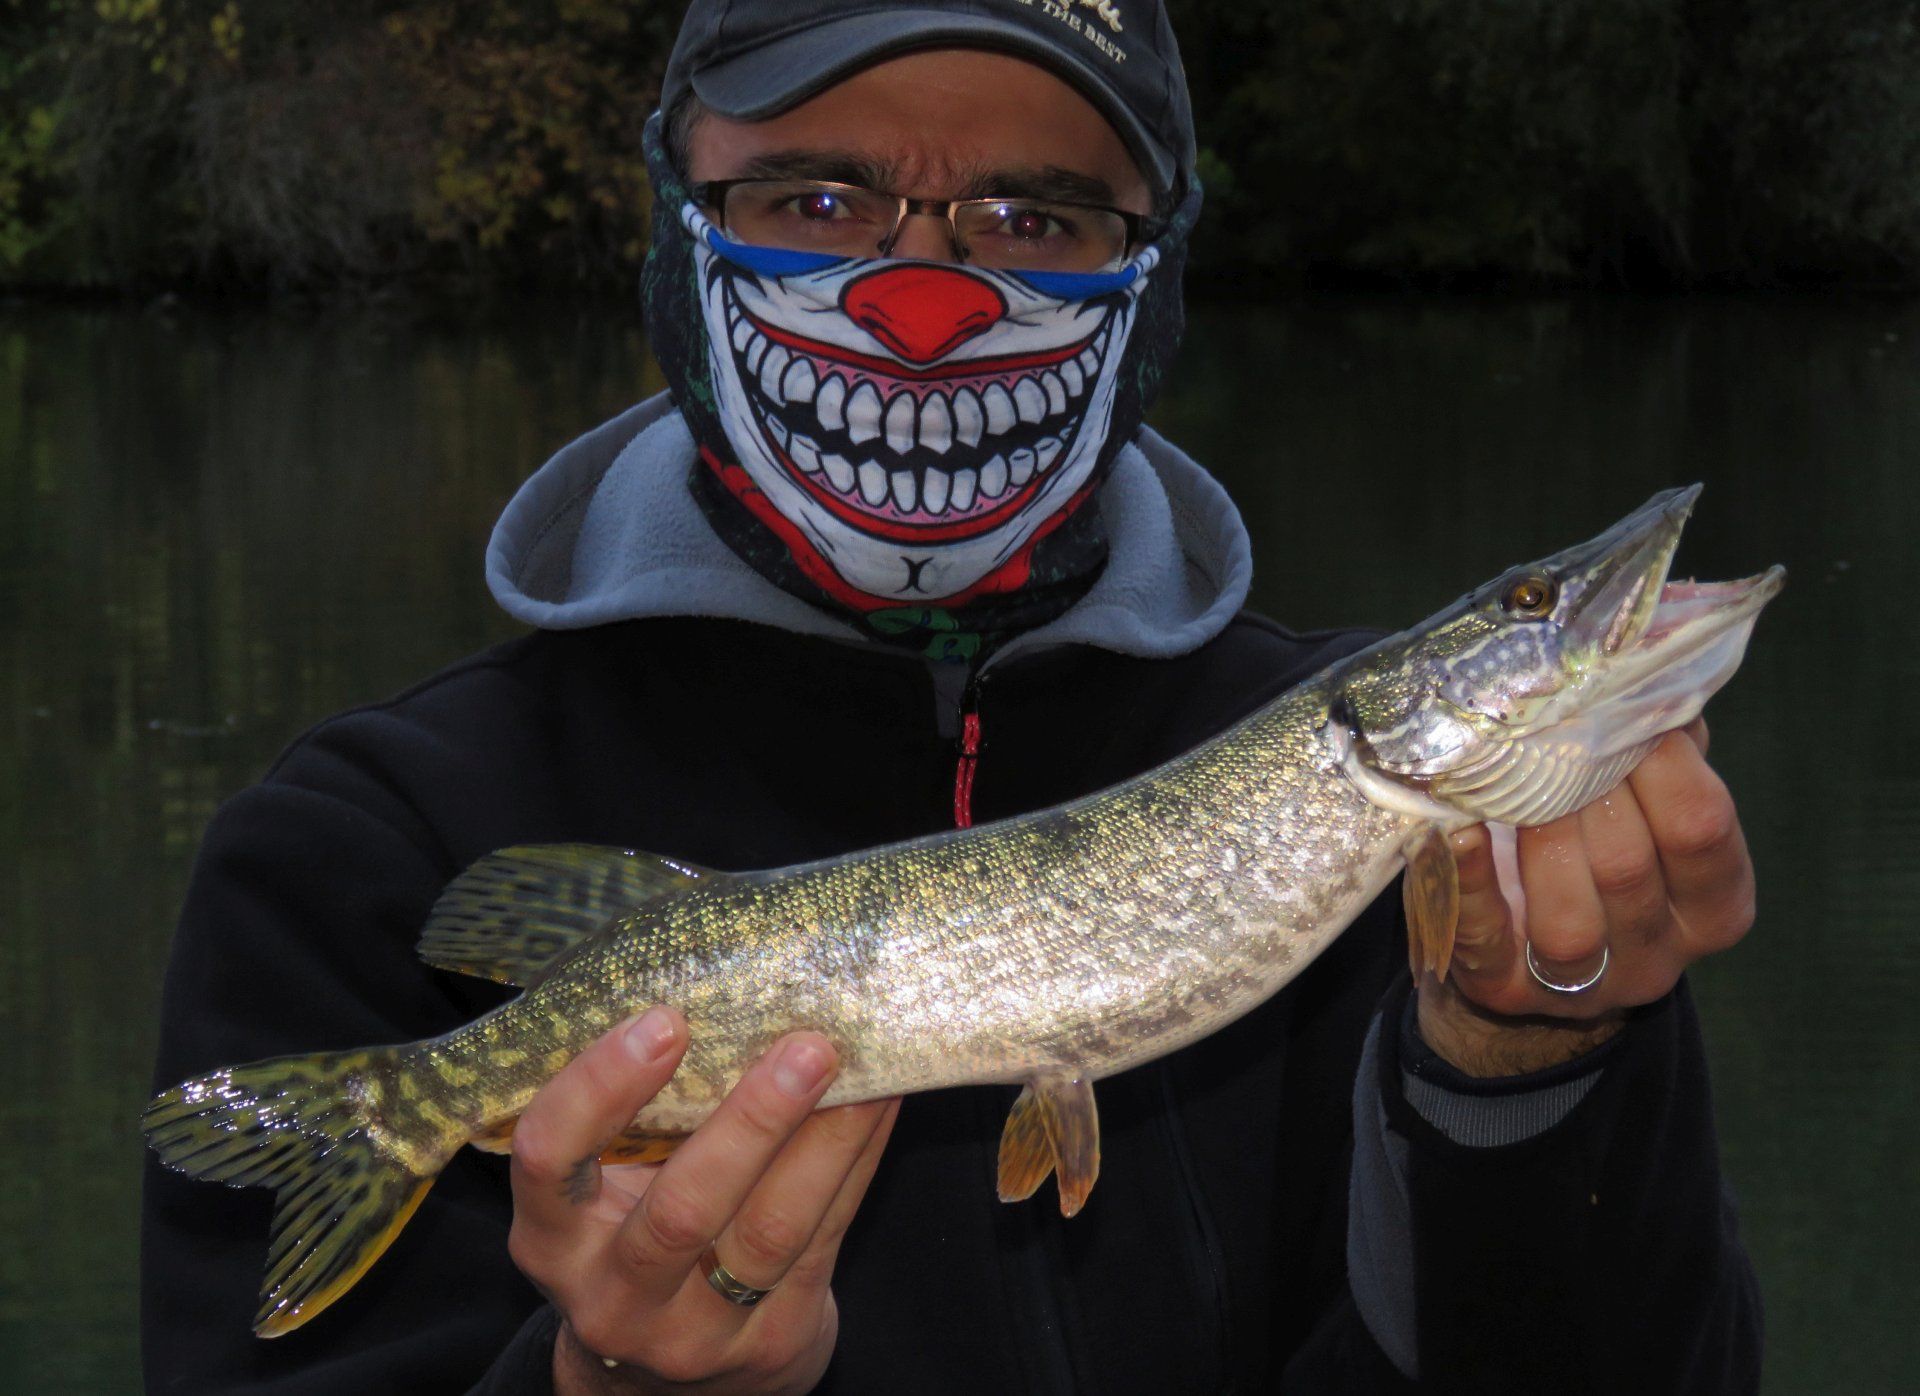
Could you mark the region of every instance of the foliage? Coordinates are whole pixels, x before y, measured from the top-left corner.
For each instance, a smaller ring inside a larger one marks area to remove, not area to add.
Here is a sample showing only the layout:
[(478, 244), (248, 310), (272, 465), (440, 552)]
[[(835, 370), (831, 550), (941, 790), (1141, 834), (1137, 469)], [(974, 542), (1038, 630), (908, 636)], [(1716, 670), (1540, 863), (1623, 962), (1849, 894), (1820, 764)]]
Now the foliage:
[[(46, 16), (70, 59), (60, 85), (38, 84), (58, 118), (57, 154), (81, 222), (79, 260), (50, 270), (62, 279), (118, 283), (173, 279), (286, 285), (371, 280), (424, 271), (459, 270), (479, 278), (584, 281), (630, 275), (643, 252), (648, 209), (638, 140), (677, 13), (672, 5), (580, 0), (535, 4), (443, 0), (333, 0), (327, 6), (256, 0), (92, 0)], [(0, 155), (0, 266), (35, 272), (33, 245), (6, 237), (6, 172), (22, 148), (10, 125)]]
[(0, 274), (25, 262), (57, 241), (71, 220), (71, 210), (62, 186), (62, 165), (57, 151), (62, 114), (56, 103), (45, 99), (46, 71), (58, 52), (44, 42), (44, 34), (62, 28), (68, 6), (65, 0), (5, 0), (0, 7)]
[(431, 156), (432, 128), (375, 25), (380, 6), (365, 0), (337, 0), (325, 6), (241, 3), (237, 0), (96, 0), (74, 11), (66, 41), (73, 55), (62, 94), (66, 159), (82, 220), (80, 256), (90, 279), (114, 284), (183, 278), (286, 284), (370, 277), (407, 262), (416, 191)]
[(436, 0), (407, 7), (388, 18), (385, 29), (404, 59), (410, 86), (422, 96), (439, 132), (430, 192), (420, 208), (420, 231), (434, 242), (504, 259), (525, 271), (589, 280), (631, 275), (644, 256), (650, 205), (640, 134), (653, 106), (677, 8), (606, 0), (561, 0), (550, 9), (495, 0)]
[(1706, 279), (1762, 280), (1797, 274), (1912, 276), (1920, 267), (1920, 47), (1912, 0), (1550, 0), (1278, 0), (1256, 7), (1230, 0), (1191, 0), (1178, 19), (1196, 92), (1225, 94), (1199, 111), (1207, 163), (1220, 195), (1200, 262), (1236, 271), (1671, 284)]
[[(1196, 272), (1226, 278), (1372, 277), (1654, 285), (1840, 276), (1911, 280), (1920, 267), (1920, 18), (1908, 0), (1187, 0), (1174, 7), (1198, 107), (1210, 208), (1195, 245)], [(644, 249), (649, 202), (638, 140), (682, 4), (668, 0), (0, 0), (0, 281), (69, 285), (334, 285), (451, 274), (469, 281), (629, 286)]]

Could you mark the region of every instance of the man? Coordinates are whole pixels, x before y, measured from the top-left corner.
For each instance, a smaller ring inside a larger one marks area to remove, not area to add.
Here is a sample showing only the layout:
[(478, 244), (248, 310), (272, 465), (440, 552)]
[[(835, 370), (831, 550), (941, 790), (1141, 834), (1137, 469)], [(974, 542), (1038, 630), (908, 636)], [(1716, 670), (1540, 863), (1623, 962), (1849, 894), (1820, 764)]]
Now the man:
[[(1168, 760), (1367, 638), (1292, 634), (1241, 612), (1250, 566), (1240, 521), (1212, 481), (1139, 422), (1178, 336), (1180, 254), (1199, 204), (1188, 101), (1165, 11), (1148, 0), (811, 5), (695, 3), (674, 53), (651, 143), (657, 238), (644, 289), (651, 338), (674, 389), (576, 442), (536, 474), (505, 514), (488, 555), (495, 594), (536, 632), (305, 736), (209, 829), (169, 973), (159, 1081), (258, 1056), (432, 1036), (500, 1002), (499, 992), (419, 966), (412, 945), (438, 890), (470, 861), (511, 843), (584, 842), (640, 847), (725, 869), (779, 866), (1064, 801)], [(145, 1357), (154, 1389), (253, 1391), (1489, 1390), (1744, 1391), (1757, 1383), (1758, 1301), (1718, 1175), (1698, 1032), (1680, 972), (1746, 932), (1754, 893), (1736, 818), (1695, 733), (1674, 736), (1594, 809), (1519, 838), (1523, 923), (1508, 908), (1484, 831), (1463, 835), (1462, 973), (1409, 986), (1396, 899), (1384, 899), (1275, 1000), (1209, 1040), (1102, 1085), (1103, 1178), (1078, 1219), (989, 1195), (1006, 1091), (950, 1091), (814, 1114), (836, 1059), (817, 1033), (785, 1037), (664, 1165), (600, 1167), (601, 1148), (672, 1073), (687, 1032), (669, 1006), (642, 1013), (561, 1070), (520, 1118), (510, 1165), (468, 1152), (452, 1163), (392, 1252), (314, 1324), (269, 1345), (247, 1335), (269, 1199), (148, 1174)]]

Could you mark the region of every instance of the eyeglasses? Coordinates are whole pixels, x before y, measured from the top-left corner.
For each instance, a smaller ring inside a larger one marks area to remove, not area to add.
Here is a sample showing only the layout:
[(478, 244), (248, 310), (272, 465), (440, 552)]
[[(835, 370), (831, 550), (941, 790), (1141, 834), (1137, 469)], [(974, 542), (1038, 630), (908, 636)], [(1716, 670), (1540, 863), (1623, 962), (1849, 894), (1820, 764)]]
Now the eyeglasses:
[(693, 187), (695, 198), (718, 215), (720, 228), (738, 240), (755, 245), (841, 256), (889, 256), (909, 215), (936, 216), (946, 221), (954, 254), (960, 260), (991, 269), (1014, 271), (1094, 272), (1116, 267), (1132, 246), (1159, 235), (1155, 221), (1121, 209), (1068, 202), (1014, 198), (920, 200), (833, 181), (742, 179), (705, 182)]

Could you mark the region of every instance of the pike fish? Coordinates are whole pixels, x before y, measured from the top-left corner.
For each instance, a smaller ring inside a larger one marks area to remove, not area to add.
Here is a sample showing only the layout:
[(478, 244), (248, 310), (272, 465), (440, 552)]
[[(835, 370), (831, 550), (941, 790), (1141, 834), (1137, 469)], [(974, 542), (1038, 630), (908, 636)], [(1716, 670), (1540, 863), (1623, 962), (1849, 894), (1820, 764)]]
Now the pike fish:
[(1334, 664), (1186, 755), (1104, 792), (1023, 816), (770, 872), (724, 873), (636, 851), (574, 845), (514, 847), (485, 857), (447, 886), (422, 934), (427, 964), (523, 987), (516, 999), (443, 1036), (414, 1043), (289, 1057), (214, 1070), (158, 1095), (143, 1115), (148, 1142), (166, 1164), (192, 1176), (277, 1191), (256, 1333), (272, 1338), (302, 1325), (349, 1289), (399, 1232), (448, 1160), (465, 1145), (505, 1152), (515, 1120), (537, 1091), (586, 1046), (643, 1006), (666, 1002), (685, 1014), (691, 1042), (674, 1078), (606, 1152), (610, 1161), (658, 1160), (708, 1116), (749, 1065), (787, 1030), (813, 1027), (837, 1045), (842, 1065), (823, 1107), (966, 1084), (1022, 1084), (1000, 1141), (998, 1193), (1024, 1200), (1054, 1173), (1063, 1213), (1080, 1210), (1100, 1169), (1094, 1082), (1174, 1051), (1246, 1014), (1301, 972), (1401, 871), (1414, 969), (1446, 974), (1459, 898), (1447, 833), (1479, 821), (1538, 826), (1577, 809), (1617, 785), (1665, 732), (1689, 722), (1738, 666), (1758, 612), (1783, 586), (1783, 569), (1716, 585), (1667, 578), (1697, 487), (1662, 494), (1594, 540), (1504, 574), (1415, 627)]

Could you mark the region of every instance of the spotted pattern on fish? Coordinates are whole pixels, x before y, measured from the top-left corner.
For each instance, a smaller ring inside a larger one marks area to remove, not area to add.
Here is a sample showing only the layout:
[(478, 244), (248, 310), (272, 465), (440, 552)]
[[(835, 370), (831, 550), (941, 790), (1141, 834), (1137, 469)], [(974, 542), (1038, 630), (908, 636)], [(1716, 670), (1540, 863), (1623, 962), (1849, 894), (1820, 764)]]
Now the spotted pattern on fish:
[(1405, 819), (1373, 807), (1342, 778), (1317, 734), (1326, 721), (1327, 689), (1308, 687), (1170, 766), (1095, 797), (979, 829), (913, 841), (849, 859), (704, 884), (627, 918), (572, 955), (566, 971), (463, 1029), (417, 1048), (439, 1090), (478, 1128), (520, 1111), (555, 1069), (630, 1012), (655, 1002), (674, 1003), (689, 1020), (692, 1042), (678, 1074), (635, 1122), (642, 1128), (683, 1131), (698, 1126), (750, 1063), (786, 1030), (812, 1026), (838, 1045), (843, 1062), (827, 1105), (970, 1082), (1016, 1082), (1060, 1062), (1095, 1080), (1196, 1039), (1250, 1008), (1303, 966), (1395, 875)]

